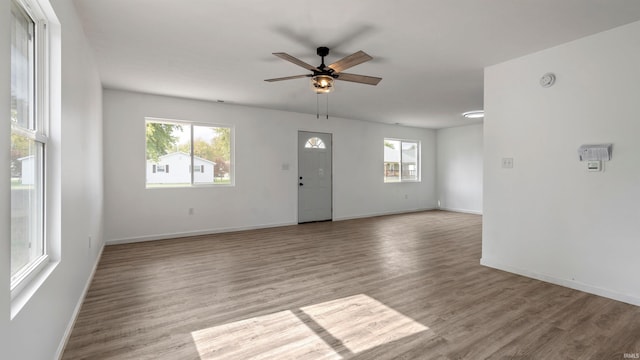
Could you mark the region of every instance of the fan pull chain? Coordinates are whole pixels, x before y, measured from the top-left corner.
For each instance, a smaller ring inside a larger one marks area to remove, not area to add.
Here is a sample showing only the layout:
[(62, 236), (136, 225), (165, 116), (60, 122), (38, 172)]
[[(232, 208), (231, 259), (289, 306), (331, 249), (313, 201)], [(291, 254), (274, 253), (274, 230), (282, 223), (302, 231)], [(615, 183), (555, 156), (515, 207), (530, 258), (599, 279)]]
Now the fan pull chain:
[(326, 96), (326, 119), (329, 119), (329, 113), (328, 115), (329, 109), (329, 93), (327, 93)]
[[(328, 115), (329, 109), (329, 94), (326, 94), (326, 119), (329, 119), (329, 113)], [(317, 106), (317, 119), (319, 119), (319, 97), (322, 95), (319, 93), (316, 94)]]

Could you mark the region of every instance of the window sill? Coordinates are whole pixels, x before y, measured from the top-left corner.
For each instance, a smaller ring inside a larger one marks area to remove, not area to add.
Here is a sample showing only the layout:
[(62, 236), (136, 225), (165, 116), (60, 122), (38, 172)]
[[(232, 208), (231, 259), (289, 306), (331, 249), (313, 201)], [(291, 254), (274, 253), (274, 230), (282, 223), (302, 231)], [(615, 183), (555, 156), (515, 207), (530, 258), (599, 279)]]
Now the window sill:
[(31, 274), (21, 281), (11, 292), (11, 315), (10, 319), (13, 320), (27, 303), (36, 292), (44, 283), (56, 267), (58, 262), (54, 262), (48, 257), (46, 257), (39, 266), (34, 269)]
[(145, 190), (155, 190), (159, 189), (163, 190), (170, 189), (183, 189), (206, 188), (222, 188), (233, 187), (236, 185), (233, 183), (229, 184), (204, 184), (182, 185), (178, 185), (156, 186), (145, 186)]
[(421, 180), (406, 180), (404, 181), (384, 181), (384, 184), (395, 184), (412, 183), (421, 183)]

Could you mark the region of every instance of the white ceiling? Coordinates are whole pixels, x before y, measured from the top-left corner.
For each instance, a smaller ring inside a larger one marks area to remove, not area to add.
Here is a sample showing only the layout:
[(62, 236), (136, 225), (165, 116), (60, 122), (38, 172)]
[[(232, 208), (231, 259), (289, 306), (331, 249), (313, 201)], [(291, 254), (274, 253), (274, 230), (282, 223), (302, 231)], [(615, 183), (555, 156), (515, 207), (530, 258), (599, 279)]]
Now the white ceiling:
[(353, 0), (268, 0), (74, 0), (94, 53), (104, 87), (207, 100), (222, 100), (229, 103), (306, 113), (315, 116), (317, 100), (306, 78), (267, 84), (263, 79), (308, 73), (304, 69), (270, 54), (274, 52), (285, 52), (313, 65), (320, 65), (315, 47), (328, 46), (332, 51), (326, 60), (327, 65), (360, 49), (375, 59), (352, 68), (347, 72), (384, 78), (377, 87), (339, 81), (329, 99), (331, 116), (429, 128), (439, 128), (474, 123), (459, 116), (462, 112), (483, 108), (483, 67), (498, 63), (618, 26), (640, 20), (640, 0)]

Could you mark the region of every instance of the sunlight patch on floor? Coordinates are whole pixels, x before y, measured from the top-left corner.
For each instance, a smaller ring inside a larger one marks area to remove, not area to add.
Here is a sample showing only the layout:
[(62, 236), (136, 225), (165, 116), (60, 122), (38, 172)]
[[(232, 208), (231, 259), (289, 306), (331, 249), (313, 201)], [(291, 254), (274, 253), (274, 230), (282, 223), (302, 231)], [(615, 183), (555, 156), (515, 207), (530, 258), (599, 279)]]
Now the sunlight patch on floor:
[(196, 331), (191, 333), (194, 342), (201, 359), (341, 359), (341, 357), (315, 333), (290, 311), (284, 311), (266, 315)]
[(190, 333), (201, 359), (342, 359), (341, 354), (347, 357), (430, 329), (378, 301), (364, 294), (352, 296), (291, 310), (288, 310), (200, 330)]
[(349, 297), (301, 308), (301, 310), (339, 341), (354, 354), (427, 330), (428, 328), (378, 301), (364, 294)]

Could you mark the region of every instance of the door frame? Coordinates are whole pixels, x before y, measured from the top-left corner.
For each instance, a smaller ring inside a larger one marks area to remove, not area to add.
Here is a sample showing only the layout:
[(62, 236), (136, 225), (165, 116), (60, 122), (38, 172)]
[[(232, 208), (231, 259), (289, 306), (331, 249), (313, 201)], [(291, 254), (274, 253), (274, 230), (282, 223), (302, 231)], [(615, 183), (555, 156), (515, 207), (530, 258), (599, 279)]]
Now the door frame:
[[(299, 224), (303, 224), (317, 222), (333, 221), (334, 217), (333, 206), (334, 203), (333, 198), (334, 191), (333, 174), (334, 170), (333, 151), (333, 133), (320, 131), (306, 130), (298, 129), (297, 134), (297, 152), (296, 150), (297, 163), (296, 188), (296, 222)], [(325, 220), (312, 221), (304, 222), (300, 223), (300, 192), (299, 188), (300, 176), (300, 168), (301, 170), (300, 161), (300, 151), (301, 147), (300, 140), (300, 133), (309, 133), (322, 134), (329, 135), (331, 141), (330, 146), (331, 173), (330, 182), (331, 183), (330, 190), (330, 203), (331, 215), (329, 219)]]

